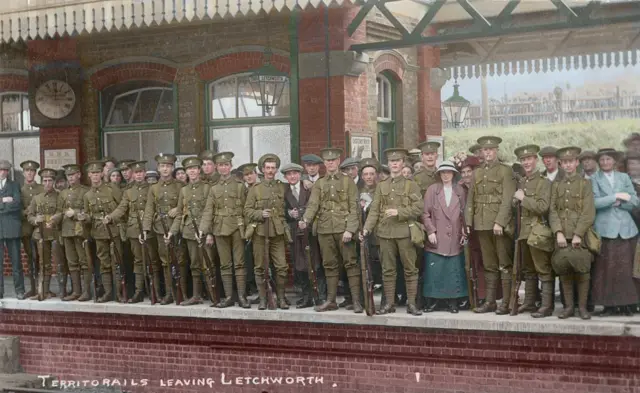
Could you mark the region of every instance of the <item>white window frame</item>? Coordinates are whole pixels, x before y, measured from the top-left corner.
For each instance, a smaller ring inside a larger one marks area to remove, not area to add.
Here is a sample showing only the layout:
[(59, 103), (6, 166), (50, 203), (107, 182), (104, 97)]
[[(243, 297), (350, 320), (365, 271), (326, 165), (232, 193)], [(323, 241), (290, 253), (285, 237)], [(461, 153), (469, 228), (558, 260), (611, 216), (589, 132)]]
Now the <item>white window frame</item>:
[[(105, 157), (113, 155), (113, 153), (110, 153), (108, 149), (108, 135), (129, 134), (138, 134), (138, 142), (139, 146), (138, 156), (138, 160), (144, 160), (143, 154), (142, 133), (166, 132), (170, 132), (173, 136), (174, 140), (173, 142), (175, 145), (175, 130), (172, 128), (158, 128), (156, 129), (134, 129), (128, 130), (110, 131), (107, 129), (103, 130), (103, 151)], [(132, 156), (131, 159), (135, 159)]]
[[(146, 87), (130, 90), (115, 96), (111, 102), (108, 115), (105, 121), (104, 129), (120, 127), (130, 127), (143, 126), (149, 124), (165, 124), (173, 123), (174, 119), (169, 122), (157, 122), (153, 121), (149, 123), (132, 123), (133, 117), (137, 112), (140, 99), (143, 92), (147, 91), (158, 90), (162, 90), (154, 115), (154, 120), (156, 119), (160, 105), (166, 91), (173, 93), (174, 92), (172, 87), (155, 86)], [(111, 120), (116, 103), (119, 99), (133, 94), (137, 94), (133, 108), (128, 121), (126, 124), (119, 124), (111, 125)]]
[[(39, 132), (39, 128), (31, 126), (29, 123), (29, 128), (25, 128), (25, 109), (30, 115), (30, 110), (29, 106), (24, 107), (24, 98), (27, 98), (27, 103), (29, 97), (28, 93), (19, 91), (4, 91), (0, 93), (0, 136), (4, 134), (29, 133), (34, 133)], [(21, 97), (20, 103), (21, 105), (20, 129), (14, 130), (4, 130), (2, 122), (4, 115), (2, 97), (8, 95), (17, 95)]]
[(376, 77), (376, 85), (377, 107), (376, 109), (377, 113), (377, 120), (382, 122), (389, 121), (393, 121), (393, 107), (392, 109), (393, 101), (392, 90), (393, 86), (389, 79), (382, 74), (378, 74)]

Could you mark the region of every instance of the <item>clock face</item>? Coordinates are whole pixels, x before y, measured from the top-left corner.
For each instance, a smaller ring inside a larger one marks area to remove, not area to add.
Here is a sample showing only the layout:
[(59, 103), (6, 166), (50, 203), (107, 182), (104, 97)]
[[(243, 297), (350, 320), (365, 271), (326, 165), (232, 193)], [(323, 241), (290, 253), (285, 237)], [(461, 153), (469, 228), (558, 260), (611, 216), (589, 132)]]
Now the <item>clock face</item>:
[(52, 119), (61, 119), (69, 115), (72, 111), (76, 102), (76, 97), (74, 91), (68, 83), (58, 80), (48, 80), (38, 87), (35, 93), (35, 103), (38, 110), (46, 117)]

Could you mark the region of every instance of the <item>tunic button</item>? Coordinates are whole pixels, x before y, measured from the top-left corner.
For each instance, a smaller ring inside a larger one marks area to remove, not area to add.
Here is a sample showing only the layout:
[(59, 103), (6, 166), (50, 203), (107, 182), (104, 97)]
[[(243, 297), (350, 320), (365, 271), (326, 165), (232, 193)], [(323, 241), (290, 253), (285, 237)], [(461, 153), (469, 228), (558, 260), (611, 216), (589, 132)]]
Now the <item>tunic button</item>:
[(396, 191), (393, 189), (391, 189), (391, 191)]

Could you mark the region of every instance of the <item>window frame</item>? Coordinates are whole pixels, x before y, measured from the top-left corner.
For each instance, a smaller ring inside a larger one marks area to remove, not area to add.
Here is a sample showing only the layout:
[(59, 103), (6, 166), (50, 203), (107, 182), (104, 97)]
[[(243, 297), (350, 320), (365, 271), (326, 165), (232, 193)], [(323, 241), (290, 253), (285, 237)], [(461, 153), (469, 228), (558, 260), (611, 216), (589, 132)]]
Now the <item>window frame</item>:
[(127, 133), (132, 134), (137, 134), (139, 141), (139, 151), (138, 158), (132, 157), (128, 158), (139, 160), (144, 160), (143, 153), (143, 146), (141, 136), (141, 134), (145, 133), (162, 132), (170, 132), (174, 130), (171, 128), (154, 128), (152, 129), (140, 129), (120, 130), (114, 131), (109, 129), (102, 131), (102, 143), (101, 150), (106, 153), (106, 155), (112, 156), (113, 154), (108, 152), (108, 140), (107, 135), (112, 134), (116, 135), (119, 133), (123, 134)]
[[(376, 113), (377, 125), (376, 134), (378, 145), (378, 156), (381, 163), (386, 163), (386, 158), (380, 142), (381, 138), (380, 126), (390, 128), (390, 130), (385, 132), (389, 134), (390, 138), (390, 145), (386, 148), (392, 148), (396, 147), (397, 141), (397, 101), (398, 81), (386, 71), (376, 74), (376, 88), (377, 86), (376, 102), (379, 103), (381, 101), (378, 80), (379, 80), (388, 86), (387, 98), (389, 103), (389, 117), (382, 117), (378, 116), (378, 108), (376, 105)], [(383, 107), (383, 112), (386, 110)]]
[[(40, 150), (41, 152), (40, 139), (39, 134), (35, 134), (35, 130), (34, 132), (8, 133), (1, 138), (4, 141), (8, 141), (11, 145), (11, 159), (9, 160), (11, 164), (10, 175), (11, 179), (18, 182), (22, 185), (22, 179), (16, 179), (16, 173), (22, 173), (23, 171), (19, 165), (21, 163), (15, 163), (15, 154), (16, 150), (14, 144), (14, 139), (20, 139), (33, 138), (38, 140), (38, 149), (39, 153), (37, 159), (33, 159), (40, 163)], [(36, 180), (40, 180), (39, 174), (36, 173)], [(20, 176), (24, 177), (23, 175)]]
[[(21, 101), (21, 113), (25, 112), (24, 111), (24, 98), (26, 98), (28, 103), (29, 97), (28, 92), (16, 91), (11, 90), (9, 91), (4, 91), (0, 92), (0, 137), (32, 136), (36, 135), (40, 133), (40, 129), (37, 127), (32, 130), (24, 130), (24, 116), (20, 116), (20, 130), (15, 130), (3, 131), (3, 122), (2, 120), (4, 115), (3, 110), (3, 106), (2, 97), (8, 95), (18, 95), (22, 97)], [(30, 107), (26, 108), (30, 111)]]

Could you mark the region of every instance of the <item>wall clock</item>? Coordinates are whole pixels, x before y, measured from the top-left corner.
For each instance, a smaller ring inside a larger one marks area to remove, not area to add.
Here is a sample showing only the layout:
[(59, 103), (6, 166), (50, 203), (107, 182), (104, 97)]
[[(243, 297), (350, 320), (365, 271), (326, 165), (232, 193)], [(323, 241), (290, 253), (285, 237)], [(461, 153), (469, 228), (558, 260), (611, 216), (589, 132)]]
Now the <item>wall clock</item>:
[(56, 120), (65, 118), (72, 112), (76, 104), (76, 96), (72, 87), (66, 82), (55, 79), (44, 81), (36, 90), (35, 95), (35, 103), (36, 107), (41, 114), (50, 119)]

